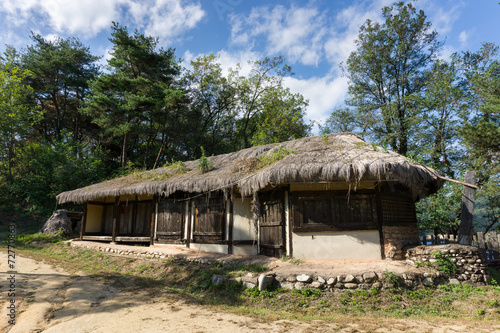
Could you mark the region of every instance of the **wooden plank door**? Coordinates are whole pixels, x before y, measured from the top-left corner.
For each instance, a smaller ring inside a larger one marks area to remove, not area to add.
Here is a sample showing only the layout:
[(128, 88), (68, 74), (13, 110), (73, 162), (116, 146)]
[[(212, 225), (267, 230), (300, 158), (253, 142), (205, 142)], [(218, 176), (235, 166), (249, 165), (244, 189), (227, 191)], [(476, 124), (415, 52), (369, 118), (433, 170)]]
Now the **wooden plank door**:
[(266, 256), (279, 257), (286, 255), (285, 228), (284, 197), (284, 191), (273, 191), (259, 194), (260, 206), (259, 231), (259, 245), (260, 243), (259, 253)]
[(183, 212), (184, 202), (175, 202), (172, 200), (163, 200), (158, 203), (158, 215), (156, 236), (158, 243), (181, 243), (182, 241), (184, 228), (183, 217)]

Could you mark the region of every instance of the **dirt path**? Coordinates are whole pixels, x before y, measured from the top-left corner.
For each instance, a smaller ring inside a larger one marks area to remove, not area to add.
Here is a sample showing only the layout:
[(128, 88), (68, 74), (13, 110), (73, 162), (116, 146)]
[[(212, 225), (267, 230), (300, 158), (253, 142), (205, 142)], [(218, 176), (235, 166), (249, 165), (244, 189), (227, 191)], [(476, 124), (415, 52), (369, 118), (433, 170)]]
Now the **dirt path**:
[[(283, 321), (263, 322), (260, 318), (233, 314), (177, 299), (167, 294), (158, 296), (153, 299), (144, 291), (118, 289), (105, 282), (83, 275), (73, 275), (58, 268), (31, 259), (17, 257), (15, 280), (17, 315), (15, 325), (8, 325), (8, 281), (10, 274), (0, 273), (1, 308), (0, 331), (12, 333), (43, 332), (121, 332), (257, 332), (263, 331), (272, 332), (416, 332), (500, 332), (500, 326), (482, 328), (480, 324), (472, 322), (456, 322), (437, 320), (429, 321), (405, 320), (341, 319), (337, 322), (315, 322)], [(0, 272), (6, 272), (6, 254), (2, 253)]]

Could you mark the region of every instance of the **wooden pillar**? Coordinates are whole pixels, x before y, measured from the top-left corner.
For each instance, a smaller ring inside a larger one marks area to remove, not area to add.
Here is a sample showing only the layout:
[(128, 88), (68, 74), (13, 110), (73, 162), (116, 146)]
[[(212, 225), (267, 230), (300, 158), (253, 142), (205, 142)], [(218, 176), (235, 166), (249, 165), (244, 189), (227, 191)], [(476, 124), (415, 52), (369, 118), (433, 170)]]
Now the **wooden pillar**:
[(233, 203), (232, 199), (230, 199), (225, 202), (229, 201), (229, 204), (227, 204), (227, 208), (229, 213), (228, 220), (228, 254), (233, 254), (233, 228), (234, 224), (233, 217)]
[(86, 203), (85, 202), (84, 209), (82, 219), (82, 221), (80, 231), (80, 240), (83, 240), (83, 236), (85, 231), (86, 226), (87, 214), (87, 209), (88, 204)]
[(191, 234), (191, 200), (188, 200), (187, 203), (187, 226), (186, 243), (186, 247), (190, 248)]
[(376, 213), (377, 221), (379, 236), (380, 246), (381, 258), (385, 260), (385, 239), (383, 231), (383, 222), (382, 195), (380, 191), (380, 183), (378, 188), (379, 190), (376, 194)]
[(138, 204), (138, 195), (135, 195), (135, 200), (133, 204), (133, 210), (131, 231), (131, 235), (134, 236), (136, 235), (135, 232), (137, 218)]
[(291, 201), (289, 193), (290, 193), (290, 185), (288, 185), (286, 191), (285, 189), (284, 198), (285, 221), (286, 236), (287, 234), (286, 241), (286, 256), (290, 258), (293, 257), (293, 235), (292, 222), (293, 220), (291, 212)]
[(119, 196), (116, 196), (113, 210), (113, 218), (112, 237), (112, 242), (113, 244), (116, 243), (116, 237), (118, 229), (119, 209), (119, 205), (120, 201)]
[(150, 245), (151, 247), (154, 243), (155, 226), (155, 222), (157, 211), (158, 196), (156, 195), (154, 195), (153, 202), (153, 212), (151, 217), (150, 236)]
[[(464, 185), (462, 200), (461, 223), (458, 232), (458, 243), (464, 245), (472, 245), (473, 221), (473, 217), (475, 197), (475, 188)], [(473, 185), (477, 184), (476, 183), (476, 173), (473, 171), (466, 171), (465, 176), (465, 183)]]

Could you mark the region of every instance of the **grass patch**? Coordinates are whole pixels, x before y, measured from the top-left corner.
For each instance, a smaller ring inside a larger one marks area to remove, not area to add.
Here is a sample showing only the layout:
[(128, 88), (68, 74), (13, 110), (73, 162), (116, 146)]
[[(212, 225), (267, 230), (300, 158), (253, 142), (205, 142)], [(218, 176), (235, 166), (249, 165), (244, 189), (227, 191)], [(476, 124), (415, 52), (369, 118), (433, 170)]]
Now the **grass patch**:
[(281, 160), (287, 156), (294, 153), (294, 152), (289, 150), (285, 147), (281, 146), (277, 146), (276, 148), (272, 150), (269, 154), (261, 156), (256, 159), (257, 163), (256, 162), (255, 170), (257, 170), (273, 164), (276, 162)]
[[(308, 289), (289, 291), (276, 286), (262, 292), (256, 288), (244, 289), (242, 284), (226, 281), (216, 287), (212, 282), (213, 275), (237, 276), (252, 273), (258, 274), (267, 271), (267, 267), (243, 262), (205, 264), (169, 258), (168, 260), (145, 260), (137, 258), (115, 256), (109, 253), (71, 247), (63, 243), (33, 243), (29, 246), (20, 246), (17, 250), (18, 254), (51, 263), (71, 272), (81, 271), (90, 276), (112, 282), (116, 287), (136, 290), (147, 293), (158, 301), (169, 299), (182, 299), (190, 302), (218, 307), (222, 311), (228, 311), (239, 314), (251, 314), (266, 320), (292, 319), (333, 321), (360, 318), (407, 318), (418, 319), (441, 318), (456, 318), (472, 321), (485, 321), (496, 322), (500, 321), (500, 287), (491, 286), (481, 287), (450, 285), (414, 290), (398, 289), (382, 290), (378, 289), (330, 292), (313, 289)], [(387, 280), (397, 285), (397, 277), (386, 273)]]

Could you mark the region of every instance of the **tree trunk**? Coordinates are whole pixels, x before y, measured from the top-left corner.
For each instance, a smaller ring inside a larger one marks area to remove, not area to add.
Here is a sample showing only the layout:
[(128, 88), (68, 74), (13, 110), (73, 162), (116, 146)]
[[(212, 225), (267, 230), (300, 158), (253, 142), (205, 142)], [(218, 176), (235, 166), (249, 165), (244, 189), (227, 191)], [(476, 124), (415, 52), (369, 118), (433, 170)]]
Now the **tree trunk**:
[(124, 136), (123, 144), (122, 148), (121, 165), (123, 167), (127, 166), (126, 165), (126, 160), (127, 158), (126, 153), (127, 147), (128, 135), (128, 131)]
[[(458, 233), (458, 240), (459, 244), (466, 245), (471, 245), (472, 241), (473, 225), (473, 216), (475, 197), (475, 189), (468, 186), (464, 186), (462, 198), (462, 206), (461, 221)], [(475, 185), (476, 181), (476, 173), (473, 171), (466, 171), (465, 176), (465, 182), (469, 184)]]

